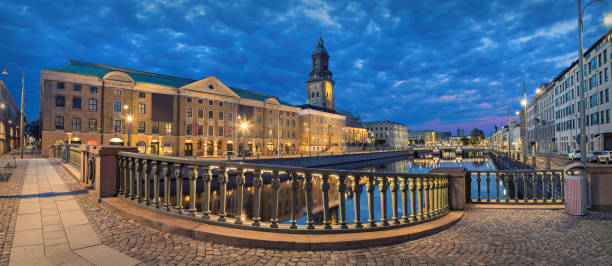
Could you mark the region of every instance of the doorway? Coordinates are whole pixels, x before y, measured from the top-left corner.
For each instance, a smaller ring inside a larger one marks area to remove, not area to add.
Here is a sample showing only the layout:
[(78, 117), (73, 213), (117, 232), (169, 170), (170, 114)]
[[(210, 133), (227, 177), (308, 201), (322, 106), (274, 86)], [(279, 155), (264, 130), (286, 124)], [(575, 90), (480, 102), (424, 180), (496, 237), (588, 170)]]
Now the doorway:
[(184, 146), (185, 151), (184, 152), (185, 156), (193, 156), (193, 143), (185, 143)]
[(151, 142), (150, 147), (150, 153), (154, 155), (158, 155), (159, 153), (159, 142)]

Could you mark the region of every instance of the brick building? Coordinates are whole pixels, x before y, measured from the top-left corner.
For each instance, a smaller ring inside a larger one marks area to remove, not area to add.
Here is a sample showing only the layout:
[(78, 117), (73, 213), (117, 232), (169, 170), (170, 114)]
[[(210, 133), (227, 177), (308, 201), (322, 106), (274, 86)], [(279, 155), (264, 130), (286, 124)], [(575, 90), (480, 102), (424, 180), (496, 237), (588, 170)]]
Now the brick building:
[[(20, 112), (5, 84), (0, 79), (0, 155), (19, 147), (19, 136), (20, 132), (19, 127)], [(24, 115), (24, 125), (28, 124)]]

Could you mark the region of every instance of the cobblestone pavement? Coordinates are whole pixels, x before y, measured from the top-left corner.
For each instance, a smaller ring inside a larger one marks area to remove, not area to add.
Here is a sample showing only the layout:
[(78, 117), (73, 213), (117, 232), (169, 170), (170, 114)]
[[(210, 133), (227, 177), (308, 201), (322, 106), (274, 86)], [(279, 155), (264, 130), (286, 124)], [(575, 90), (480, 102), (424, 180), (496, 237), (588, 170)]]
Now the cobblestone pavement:
[(20, 160), (18, 163), (18, 168), (16, 168), (11, 177), (7, 180), (0, 178), (0, 265), (8, 264), (9, 261), (15, 227), (19, 205), (19, 196), (21, 193), (24, 179), (23, 178), (24, 170), (27, 166), (28, 162), (27, 160)]
[[(284, 251), (249, 248), (240, 248), (200, 241), (170, 233), (160, 231), (128, 219), (110, 206), (99, 204), (95, 198), (87, 194), (79, 194), (75, 198), (95, 229), (102, 243), (147, 264), (283, 264), (287, 265), (322, 264), (396, 264), (535, 264), (612, 264), (612, 212), (596, 212), (584, 217), (575, 217), (558, 210), (478, 209), (468, 209), (460, 222), (449, 229), (432, 236), (400, 244), (389, 246), (340, 251)], [(55, 169), (67, 185), (73, 189), (81, 189), (76, 182), (59, 163), (55, 162)]]

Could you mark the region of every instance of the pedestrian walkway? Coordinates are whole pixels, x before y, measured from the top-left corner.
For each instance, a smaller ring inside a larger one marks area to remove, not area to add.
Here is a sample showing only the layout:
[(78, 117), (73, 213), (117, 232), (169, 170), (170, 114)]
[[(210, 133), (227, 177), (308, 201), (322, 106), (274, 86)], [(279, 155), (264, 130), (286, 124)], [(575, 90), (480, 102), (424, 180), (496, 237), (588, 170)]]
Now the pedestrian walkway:
[(10, 255), (10, 265), (58, 265), (62, 264), (85, 265), (136, 265), (138, 261), (102, 244), (92, 226), (74, 198), (74, 194), (87, 193), (83, 191), (71, 191), (64, 183), (48, 160), (44, 159), (31, 159), (25, 172), (19, 203)]

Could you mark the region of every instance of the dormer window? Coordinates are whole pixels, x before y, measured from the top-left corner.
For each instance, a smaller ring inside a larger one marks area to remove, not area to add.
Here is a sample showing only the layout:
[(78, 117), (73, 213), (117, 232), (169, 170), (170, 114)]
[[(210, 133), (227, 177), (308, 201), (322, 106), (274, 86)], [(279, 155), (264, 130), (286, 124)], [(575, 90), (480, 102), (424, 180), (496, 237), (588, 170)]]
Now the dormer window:
[(214, 88), (214, 86), (212, 85), (207, 86), (209, 87), (209, 89), (213, 90)]

